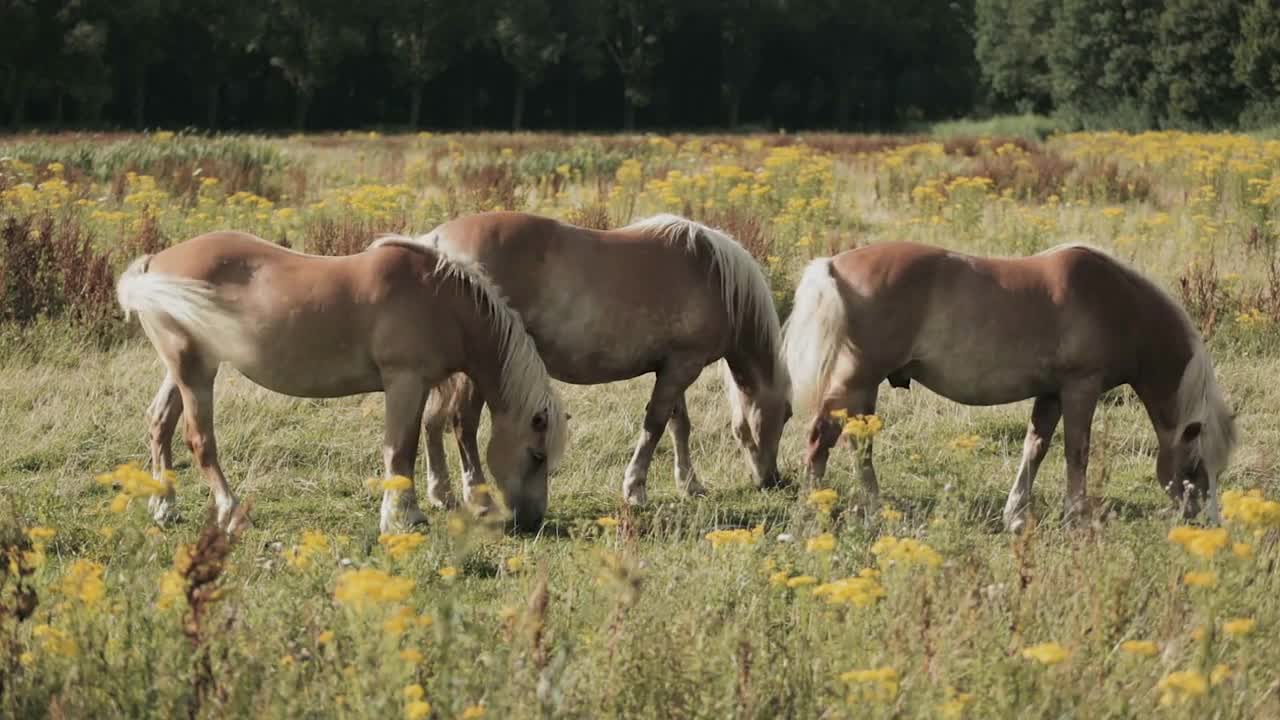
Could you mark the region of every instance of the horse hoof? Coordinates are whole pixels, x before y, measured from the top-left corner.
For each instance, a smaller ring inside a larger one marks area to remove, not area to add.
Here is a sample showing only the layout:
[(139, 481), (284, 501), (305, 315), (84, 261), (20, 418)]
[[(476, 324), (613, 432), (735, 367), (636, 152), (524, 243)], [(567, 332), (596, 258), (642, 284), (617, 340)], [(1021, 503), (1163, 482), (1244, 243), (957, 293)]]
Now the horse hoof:
[(695, 479), (691, 479), (690, 481), (679, 485), (681, 494), (687, 498), (705, 497), (708, 493), (707, 489), (699, 482)]
[(450, 493), (439, 496), (428, 494), (427, 499), (427, 504), (432, 507), (437, 509), (450, 510), (454, 509), (458, 507), (458, 503), (455, 497)]
[(642, 487), (636, 487), (628, 490), (624, 491), (624, 498), (627, 504), (634, 507), (642, 506), (647, 503), (647, 490)]

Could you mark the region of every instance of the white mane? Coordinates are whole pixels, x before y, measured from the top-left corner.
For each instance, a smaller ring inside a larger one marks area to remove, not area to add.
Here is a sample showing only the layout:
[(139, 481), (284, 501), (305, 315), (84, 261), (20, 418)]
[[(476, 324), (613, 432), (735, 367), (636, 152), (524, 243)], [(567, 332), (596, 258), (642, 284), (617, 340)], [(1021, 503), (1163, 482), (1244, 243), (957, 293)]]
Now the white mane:
[(433, 253), (437, 256), (436, 271), (457, 279), (470, 288), (478, 305), (488, 310), (491, 328), (500, 339), (501, 364), (499, 392), (508, 412), (526, 420), (541, 410), (547, 411), (548, 464), (554, 468), (565, 446), (565, 415), (559, 395), (553, 387), (544, 364), (518, 313), (510, 306), (497, 286), (478, 263), (454, 251), (440, 241), (435, 231), (421, 236), (383, 235), (369, 245), (369, 249), (390, 245)]
[(781, 330), (768, 282), (756, 261), (738, 242), (724, 232), (673, 214), (659, 214), (633, 223), (621, 229), (649, 231), (672, 242), (683, 240), (689, 252), (696, 251), (700, 240), (712, 253), (714, 267), (720, 277), (722, 294), (734, 332), (742, 332), (751, 322), (751, 328), (764, 338), (775, 360), (773, 384), (785, 392), (789, 389), (790, 379), (781, 354)]

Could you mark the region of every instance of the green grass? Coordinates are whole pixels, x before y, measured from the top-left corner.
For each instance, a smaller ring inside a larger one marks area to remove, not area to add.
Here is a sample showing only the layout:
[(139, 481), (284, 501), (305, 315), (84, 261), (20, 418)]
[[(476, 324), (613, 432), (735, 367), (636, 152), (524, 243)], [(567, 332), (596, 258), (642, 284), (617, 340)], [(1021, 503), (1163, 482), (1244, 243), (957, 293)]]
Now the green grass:
[(979, 120), (966, 119), (934, 123), (929, 129), (930, 134), (943, 139), (958, 137), (1021, 137), (1031, 140), (1043, 140), (1057, 132), (1064, 132), (1070, 129), (1065, 123), (1055, 118), (1032, 114), (1023, 115), (1001, 115)]
[[(130, 460), (145, 465), (148, 439), (143, 413), (163, 375), (155, 353), (135, 329), (105, 350), (63, 320), (0, 333), (0, 548), (19, 544), (14, 526), (55, 528), (43, 565), (24, 581), (39, 599), (33, 617), (15, 623), (14, 577), (0, 574), (0, 715), (7, 717), (402, 717), (411, 709), (402, 689), (420, 683), (435, 718), (454, 718), (481, 704), (489, 717), (942, 718), (949, 687), (969, 697), (965, 717), (1280, 717), (1280, 647), (1271, 641), (1280, 625), (1277, 533), (1257, 537), (1232, 526), (1232, 540), (1252, 543), (1255, 558), (1216, 557), (1217, 588), (1188, 589), (1181, 576), (1205, 565), (1165, 539), (1179, 520), (1154, 481), (1155, 438), (1143, 409), (1125, 392), (1098, 407), (1088, 492), (1101, 503), (1092, 523), (1066, 528), (1059, 521), (1065, 474), (1059, 433), (1043, 466), (1034, 492), (1038, 527), (1021, 539), (1001, 532), (1001, 509), (1018, 463), (1030, 402), (986, 409), (960, 406), (919, 388), (882, 390), (875, 455), (885, 502), (903, 517), (863, 519), (849, 449), (836, 450), (827, 477), (841, 498), (830, 518), (807, 503), (801, 464), (808, 418), (794, 418), (784, 434), (780, 465), (790, 487), (757, 492), (734, 440), (717, 374), (709, 369), (689, 392), (694, 462), (709, 496), (684, 500), (675, 492), (670, 443), (665, 438), (652, 465), (647, 508), (626, 509), (619, 491), (653, 378), (598, 387), (561, 386), (572, 414), (572, 442), (553, 484), (548, 524), (538, 535), (507, 535), (458, 515), (432, 509), (425, 542), (400, 560), (378, 545), (378, 502), (363, 481), (381, 472), (382, 396), (317, 401), (274, 395), (226, 368), (216, 387), (216, 426), (221, 461), (237, 494), (253, 500), (253, 525), (233, 548), (217, 584), (223, 591), (193, 627), (184, 606), (156, 607), (179, 545), (197, 542), (209, 494), (177, 440), (180, 522), (156, 531), (138, 501), (118, 515), (95, 476)], [(1005, 251), (1037, 219), (1046, 244), (1096, 234), (1171, 287), (1196, 242), (1187, 217), (1142, 230), (1155, 207), (1134, 201), (1115, 219), (1095, 207), (981, 199), (983, 212), (965, 226), (950, 213), (904, 202), (916, 181), (894, 185), (874, 159), (838, 157), (830, 226), (875, 241), (903, 235), (981, 252)], [(1221, 383), (1237, 410), (1243, 441), (1223, 484), (1277, 495), (1280, 393), (1275, 332), (1237, 321), (1224, 309), (1212, 347)], [(806, 588), (771, 584), (776, 571), (830, 582), (879, 565), (872, 546), (884, 536), (919, 539), (940, 553), (940, 567), (882, 567), (883, 598), (868, 607), (828, 606)], [(383, 182), (403, 181), (388, 161), (400, 141), (304, 138), (278, 141), (311, 189), (342, 186), (343, 167), (368, 160)], [(365, 615), (334, 599), (340, 576), (366, 566), (412, 580), (413, 592)], [(1198, 698), (1161, 708), (1160, 680), (1177, 671), (1210, 672), (1221, 663), (1233, 674)], [(1240, 243), (1222, 251), (1222, 270), (1238, 271), (1231, 301), (1246, 303), (1265, 274)], [(63, 580), (81, 559), (102, 564), (105, 597), (86, 605)], [(557, 196), (536, 185), (534, 209), (559, 215), (592, 199), (595, 177)], [(862, 696), (871, 686), (840, 680), (845, 671), (893, 668), (898, 687), (878, 702)], [(773, 244), (772, 275), (784, 289), (813, 250)], [(537, 168), (561, 161), (611, 163), (613, 150), (577, 154), (555, 138)], [(762, 537), (750, 546), (712, 547), (708, 531), (762, 526)], [(324, 532), (329, 544), (300, 569), (287, 560), (308, 529)], [(1058, 642), (1071, 656), (1050, 668), (1022, 656), (1026, 647)], [(399, 603), (431, 621), (396, 634), (383, 627)], [(485, 151), (496, 157), (510, 137), (470, 139), (454, 163)], [(964, 172), (954, 157), (907, 166), (911, 173)], [(1160, 654), (1137, 658), (1118, 649), (1130, 638), (1156, 641)], [(830, 555), (807, 553), (804, 541), (830, 531), (837, 545)], [(1253, 618), (1253, 633), (1229, 638), (1220, 628), (1228, 618)], [(680, 167), (721, 161), (700, 156), (657, 159)], [(186, 230), (186, 211), (175, 201), (165, 222)], [(52, 643), (44, 624), (66, 634), (76, 651)], [(953, 448), (952, 440), (974, 433), (981, 441), (973, 450)], [(1226, 201), (1215, 211), (1239, 220), (1242, 210)], [(853, 238), (818, 236), (817, 245), (852, 244)], [(449, 455), (457, 491), (457, 455), (449, 436)], [(806, 224), (788, 242), (818, 231)]]

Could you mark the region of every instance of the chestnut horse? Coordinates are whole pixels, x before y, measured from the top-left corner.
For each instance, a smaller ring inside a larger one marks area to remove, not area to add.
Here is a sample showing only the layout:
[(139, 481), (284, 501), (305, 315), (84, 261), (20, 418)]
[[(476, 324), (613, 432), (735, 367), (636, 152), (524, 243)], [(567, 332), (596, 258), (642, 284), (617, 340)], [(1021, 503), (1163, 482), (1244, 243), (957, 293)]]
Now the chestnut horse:
[[(1157, 480), (1190, 518), (1198, 512), (1200, 496), (1207, 495), (1211, 517), (1217, 518), (1217, 482), (1235, 443), (1234, 420), (1221, 395), (1206, 348), (1184, 309), (1151, 281), (1098, 249), (1068, 244), (1025, 258), (980, 258), (919, 244), (896, 242), (868, 246), (813, 261), (804, 271), (785, 330), (785, 354), (796, 385), (795, 404), (816, 413), (810, 428), (806, 461), (811, 478), (821, 480), (830, 450), (842, 432), (830, 413), (874, 414), (880, 382), (907, 389), (912, 380), (951, 400), (970, 405), (994, 405), (1035, 398), (1021, 461), (1003, 513), (1007, 528), (1016, 532), (1024, 525), (1034, 479), (1060, 418), (1063, 422), (1067, 471), (1066, 518), (1086, 513), (1086, 478), (1091, 420), (1102, 392), (1128, 383), (1144, 405), (1158, 437)], [(869, 446), (856, 460), (861, 482), (874, 501), (879, 492)]]
[[(467, 373), (490, 406), (495, 426), (488, 457), (519, 527), (539, 526), (547, 504), (547, 474), (556, 466), (565, 444), (565, 413), (522, 322), (478, 267), (445, 251), (426, 248), (408, 238), (382, 237), (359, 255), (322, 257), (295, 252), (243, 233), (215, 231), (134, 261), (118, 281), (118, 299), (127, 314), (136, 312), (167, 373), (149, 410), (153, 472), (158, 476), (171, 467), (171, 439), (179, 417), (185, 415), (185, 436), (195, 463), (211, 488), (220, 523), (229, 524), (237, 503), (219, 464), (213, 426), (213, 385), (220, 363), (227, 362), (258, 385), (290, 396), (320, 398), (384, 391), (386, 408), (383, 456), (386, 477), (413, 477), (421, 419), (429, 389), (457, 372)], [(407, 490), (384, 490), (380, 521), (382, 531), (424, 521), (412, 484)], [(154, 497), (151, 509), (157, 522), (172, 516), (174, 497)]]
[[(708, 364), (723, 359), (722, 376), (730, 401), (735, 435), (746, 452), (757, 487), (779, 484), (776, 460), (779, 438), (790, 413), (790, 383), (781, 354), (781, 332), (770, 289), (760, 267), (742, 246), (722, 232), (674, 215), (660, 215), (616, 230), (598, 231), (524, 213), (492, 212), (462, 217), (443, 224), (423, 238), (426, 243), (476, 260), (495, 281), (524, 320), (553, 378), (573, 384), (602, 384), (654, 373), (656, 378), (633, 456), (624, 474), (623, 496), (631, 505), (647, 502), (646, 479), (655, 448), (670, 420), (675, 450), (675, 474), (678, 490), (687, 495), (703, 494), (688, 449), (690, 425), (684, 393)], [(484, 481), (474, 443), (483, 400), (463, 380), (442, 385), (428, 407), (429, 502), (450, 504), (442, 437), (446, 422), (452, 419), (463, 465), (465, 500), (471, 504), (470, 488)]]

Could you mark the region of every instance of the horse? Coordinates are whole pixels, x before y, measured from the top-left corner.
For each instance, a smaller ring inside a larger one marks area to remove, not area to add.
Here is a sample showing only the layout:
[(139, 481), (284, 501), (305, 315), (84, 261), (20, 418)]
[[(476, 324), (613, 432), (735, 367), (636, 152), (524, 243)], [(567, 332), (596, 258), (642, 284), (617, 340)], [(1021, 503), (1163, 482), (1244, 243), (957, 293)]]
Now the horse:
[[(670, 420), (678, 491), (689, 497), (707, 492), (697, 477), (689, 452), (690, 421), (684, 393), (706, 367), (720, 359), (720, 374), (730, 403), (733, 432), (745, 453), (757, 487), (780, 485), (776, 454), (782, 430), (790, 415), (790, 382), (781, 354), (781, 330), (768, 282), (752, 256), (728, 234), (675, 215), (658, 215), (611, 231), (590, 229), (527, 213), (490, 212), (464, 216), (441, 224), (422, 238), (429, 246), (474, 259), (494, 280), (523, 319), (553, 379), (579, 385), (603, 384), (655, 373), (655, 381), (633, 454), (625, 471), (622, 490), (627, 503), (640, 506), (647, 502), (646, 482), (653, 453)], [(435, 389), (424, 424), (428, 441), (428, 498), (434, 505), (451, 505), (442, 434), (451, 422), (462, 459), (464, 502), (474, 503), (469, 490), (485, 480), (474, 444), (483, 400), (463, 377)]]
[[(219, 524), (227, 528), (235, 519), (236, 499), (219, 464), (213, 421), (213, 386), (221, 362), (229, 364), (259, 386), (294, 397), (327, 398), (382, 391), (386, 399), (383, 456), (385, 478), (408, 477), (409, 488), (383, 490), (380, 531), (426, 522), (412, 483), (420, 425), (429, 389), (459, 371), (467, 375), (490, 406), (494, 430), (487, 457), (519, 529), (538, 528), (547, 509), (547, 475), (555, 470), (566, 444), (566, 414), (523, 323), (478, 266), (443, 249), (428, 248), (406, 236), (382, 236), (358, 254), (338, 257), (309, 256), (240, 232), (211, 232), (133, 261), (117, 282), (117, 298), (127, 318), (134, 312), (167, 371), (148, 412), (152, 472), (159, 478), (172, 467), (171, 440), (180, 416), (185, 416), (185, 440), (212, 494)], [(172, 486), (166, 495), (152, 497), (150, 509), (155, 520), (164, 523), (175, 514)]]
[[(879, 384), (887, 379), (892, 387), (909, 388), (912, 379), (948, 400), (983, 407), (1034, 398), (1020, 464), (1002, 515), (1007, 528), (1016, 534), (1025, 526), (1034, 480), (1059, 421), (1063, 420), (1067, 483), (1064, 511), (1066, 520), (1087, 517), (1086, 475), (1092, 418), (1101, 394), (1116, 386), (1129, 385), (1143, 404), (1158, 437), (1156, 479), (1190, 519), (1200, 511), (1200, 495), (1208, 496), (1208, 515), (1217, 519), (1217, 482), (1236, 442), (1234, 419), (1222, 397), (1205, 344), (1183, 308), (1151, 280), (1101, 250), (1079, 243), (1059, 246), (1025, 258), (982, 258), (915, 243), (888, 241), (813, 260), (803, 272), (784, 331), (784, 350), (795, 385), (795, 405), (815, 413), (809, 429), (805, 462), (811, 482), (822, 481), (830, 449), (843, 433), (832, 413), (875, 414)], [(869, 442), (856, 461), (856, 470), (873, 505), (879, 494)]]

